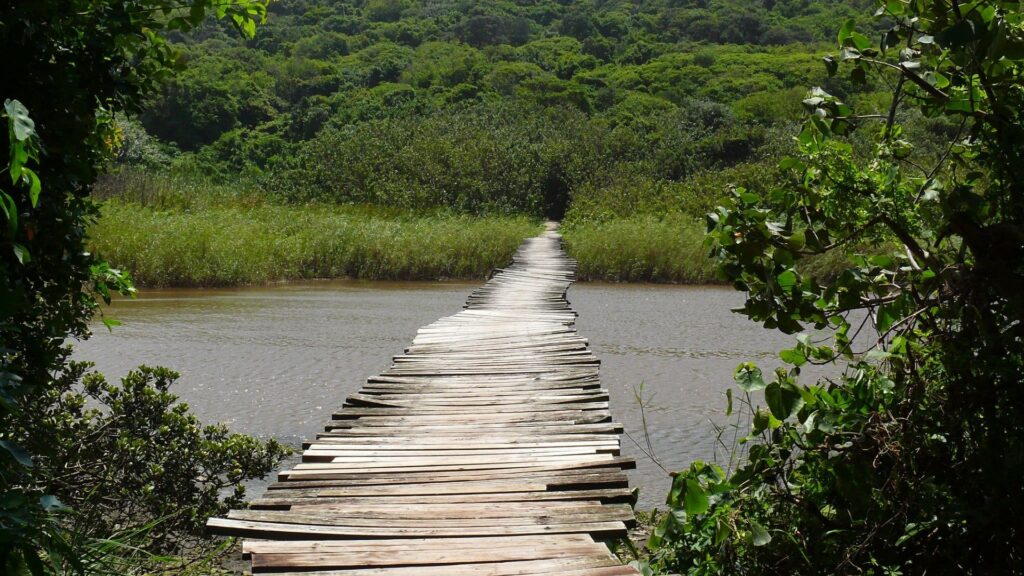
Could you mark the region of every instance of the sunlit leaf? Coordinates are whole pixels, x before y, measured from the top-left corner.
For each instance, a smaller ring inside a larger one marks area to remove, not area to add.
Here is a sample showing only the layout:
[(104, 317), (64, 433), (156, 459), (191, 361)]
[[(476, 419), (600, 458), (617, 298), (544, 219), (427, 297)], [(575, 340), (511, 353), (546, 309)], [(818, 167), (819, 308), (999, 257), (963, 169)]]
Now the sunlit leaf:
[(797, 284), (797, 276), (794, 270), (790, 269), (778, 275), (776, 279), (780, 287), (785, 290), (789, 290)]
[(35, 172), (27, 167), (22, 168), (22, 178), (28, 182), (29, 186), (29, 192), (30, 202), (33, 208), (37, 206), (39, 197), (41, 190), (41, 181)]
[(16, 258), (23, 265), (28, 264), (31, 260), (31, 255), (26, 247), (18, 243), (14, 243), (12, 246), (12, 249)]
[(13, 134), (16, 140), (20, 141), (24, 141), (36, 135), (35, 128), (35, 123), (29, 115), (28, 109), (18, 100), (6, 100), (4, 104), (4, 109), (7, 116)]
[(709, 501), (708, 496), (698, 481), (691, 479), (686, 480), (684, 499), (684, 509), (688, 515), (696, 515), (705, 513), (709, 507)]
[(796, 386), (789, 382), (772, 382), (765, 387), (765, 399), (773, 416), (780, 420), (785, 420), (795, 415), (804, 404), (804, 400)]
[(755, 365), (751, 363), (743, 363), (738, 366), (734, 372), (734, 380), (744, 392), (751, 392), (763, 389), (765, 384), (761, 370)]
[(792, 349), (784, 349), (779, 352), (780, 357), (784, 362), (798, 366), (805, 364), (807, 360), (806, 355), (799, 349), (796, 348)]

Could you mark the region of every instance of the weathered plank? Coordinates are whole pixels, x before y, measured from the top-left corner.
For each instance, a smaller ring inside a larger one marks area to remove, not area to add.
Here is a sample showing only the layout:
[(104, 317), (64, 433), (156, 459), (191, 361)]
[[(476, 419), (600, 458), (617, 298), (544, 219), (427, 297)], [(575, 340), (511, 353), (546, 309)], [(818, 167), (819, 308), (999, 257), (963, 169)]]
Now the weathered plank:
[(608, 391), (600, 387), (598, 360), (575, 330), (575, 315), (564, 296), (575, 275), (575, 263), (562, 252), (560, 238), (553, 229), (522, 244), (509, 268), (498, 269), (490, 281), (469, 295), (464, 311), (420, 329), (409, 348), (392, 358), (392, 366), (347, 398), (320, 435), (305, 444), (301, 463), (279, 473), (277, 482), (247, 510), (232, 510), (226, 518), (211, 519), (207, 526), (215, 533), (244, 536), (243, 550), (255, 573), (320, 575), (429, 576), (558, 574), (573, 576), (624, 576), (638, 573), (619, 563), (599, 540), (623, 536), (633, 520), (628, 483), (623, 470), (635, 464), (619, 455), (621, 425), (611, 421)]

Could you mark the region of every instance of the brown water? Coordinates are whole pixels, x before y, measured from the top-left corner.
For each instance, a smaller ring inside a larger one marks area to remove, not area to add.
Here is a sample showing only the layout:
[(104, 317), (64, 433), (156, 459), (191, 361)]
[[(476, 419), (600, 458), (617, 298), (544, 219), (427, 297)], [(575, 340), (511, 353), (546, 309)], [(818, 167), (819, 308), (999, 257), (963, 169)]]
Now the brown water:
[[(390, 364), (391, 356), (401, 352), (421, 326), (458, 311), (474, 284), (429, 282), (416, 283), (325, 281), (260, 288), (144, 291), (138, 300), (118, 302), (107, 312), (124, 323), (110, 332), (98, 324), (93, 338), (77, 345), (76, 358), (93, 361), (112, 380), (140, 364), (169, 366), (183, 375), (173, 390), (204, 420), (224, 422), (237, 432), (274, 437), (294, 445), (314, 435), (346, 397)], [(714, 457), (714, 432), (709, 419), (721, 422), (732, 372), (739, 361), (758, 361), (766, 371), (779, 363), (774, 351), (792, 345), (790, 338), (765, 330), (728, 310), (742, 303), (741, 295), (725, 288), (648, 285), (578, 284), (568, 294), (579, 315), (578, 327), (602, 361), (602, 380), (611, 393), (613, 412), (630, 436), (623, 438), (623, 453), (637, 458), (638, 466), (630, 482), (641, 489), (641, 507), (660, 505), (669, 484), (668, 475), (633, 443), (646, 444), (640, 409), (633, 390), (643, 381), (647, 427), (655, 456), (668, 470), (685, 467), (692, 459)]]

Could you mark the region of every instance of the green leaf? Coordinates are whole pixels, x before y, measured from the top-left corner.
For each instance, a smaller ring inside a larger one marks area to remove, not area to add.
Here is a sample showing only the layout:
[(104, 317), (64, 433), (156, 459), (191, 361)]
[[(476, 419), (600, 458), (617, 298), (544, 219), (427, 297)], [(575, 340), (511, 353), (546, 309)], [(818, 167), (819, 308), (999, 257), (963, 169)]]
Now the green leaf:
[(868, 263), (874, 266), (882, 268), (888, 269), (892, 267), (894, 263), (894, 259), (890, 256), (886, 255), (874, 255), (868, 258)]
[(876, 314), (876, 329), (881, 334), (887, 332), (898, 319), (898, 316), (896, 303), (884, 304), (878, 307)]
[(805, 433), (809, 433), (814, 431), (817, 418), (818, 418), (819, 413), (816, 409), (815, 411), (813, 411), (807, 416), (802, 424)]
[(976, 34), (975, 23), (969, 19), (963, 19), (951, 27), (938, 33), (933, 40), (945, 49), (959, 49), (965, 47), (976, 38)]
[(50, 511), (64, 510), (68, 508), (55, 496), (51, 495), (45, 495), (39, 498), (40, 505), (45, 511)]
[(232, 18), (238, 30), (247, 38), (252, 38), (255, 34), (256, 24), (254, 20), (246, 15), (240, 14), (234, 14)]
[[(785, 157), (779, 164), (780, 170), (803, 170), (807, 167), (800, 159), (793, 157)], [(785, 191), (775, 189), (772, 193), (780, 193)]]
[(762, 372), (757, 366), (751, 363), (741, 363), (734, 372), (734, 380), (744, 392), (751, 392), (764, 389), (766, 385), (764, 381)]
[(190, 19), (182, 16), (178, 16), (170, 19), (166, 25), (167, 29), (172, 30), (177, 30), (183, 32), (189, 32), (193, 27)]
[(791, 249), (795, 251), (798, 251), (804, 248), (806, 244), (806, 237), (804, 231), (794, 231), (790, 236), (788, 240), (788, 244)]
[(671, 507), (676, 508), (680, 507), (680, 498), (682, 497), (685, 486), (685, 480), (682, 475), (678, 475), (673, 478), (672, 485), (666, 499), (666, 503)]
[(721, 518), (717, 518), (715, 527), (714, 546), (720, 546), (732, 533), (732, 528), (729, 523), (729, 522)]
[(709, 508), (709, 501), (708, 496), (698, 481), (691, 479), (686, 479), (686, 488), (684, 496), (684, 509), (688, 515), (696, 515), (705, 513)]
[(205, 16), (205, 5), (201, 3), (197, 2), (191, 6), (190, 11), (190, 18), (194, 26), (200, 24)]
[(102, 317), (102, 322), (111, 332), (114, 327), (122, 325), (122, 322), (114, 318), (106, 317)]
[(844, 23), (840, 29), (838, 36), (838, 44), (841, 46), (845, 45), (846, 40), (851, 37), (854, 32), (855, 26), (855, 19), (847, 19)]
[(862, 62), (861, 62), (851, 70), (850, 75), (851, 81), (857, 84), (862, 84), (866, 83), (867, 79), (867, 71)]
[(35, 126), (34, 122), (29, 115), (28, 109), (18, 100), (6, 100), (4, 104), (5, 112), (8, 118), (11, 131), (17, 141), (25, 141), (32, 137), (36, 136)]
[(0, 404), (10, 410), (13, 410), (17, 402), (16, 397), (16, 391), (22, 382), (22, 378), (18, 375), (10, 372), (0, 371)]
[(826, 67), (827, 72), (830, 77), (834, 76), (838, 70), (838, 63), (833, 56), (828, 56), (823, 58), (823, 61)]
[(16, 258), (23, 266), (31, 261), (31, 255), (26, 247), (18, 243), (14, 243), (12, 247)]
[(652, 531), (648, 541), (648, 547), (652, 549), (656, 549), (660, 547), (664, 540), (665, 535), (667, 531), (667, 523), (670, 516), (666, 515), (655, 527)]
[(867, 360), (873, 362), (880, 362), (889, 359), (892, 355), (887, 351), (879, 349), (874, 349), (867, 352), (864, 357)]
[(733, 392), (731, 388), (726, 390), (727, 404), (726, 416), (730, 416), (733, 412)]
[(804, 400), (797, 387), (790, 382), (773, 382), (765, 388), (765, 399), (773, 416), (781, 420), (785, 420), (795, 415), (804, 406)]
[(757, 434), (769, 428), (770, 413), (762, 409), (758, 409), (755, 413), (752, 421), (753, 429), (753, 433)]
[(0, 440), (0, 446), (8, 452), (18, 463), (27, 468), (33, 467), (33, 463), (30, 456), (19, 446), (7, 440)]
[(0, 206), (8, 223), (8, 227), (9, 235), (13, 237), (17, 233), (18, 227), (18, 213), (16, 204), (13, 198), (8, 194), (6, 192), (0, 191)]
[(854, 32), (850, 37), (850, 40), (858, 51), (863, 52), (867, 51), (872, 47), (872, 43), (869, 37), (863, 34)]
[(25, 163), (29, 160), (29, 152), (25, 144), (15, 140), (11, 149), (8, 169), (12, 184), (15, 184), (21, 179), (23, 167)]
[(29, 194), (31, 205), (33, 208), (37, 206), (38, 201), (41, 190), (41, 182), (37, 174), (32, 170), (23, 166), (21, 178), (29, 184)]
[(778, 275), (776, 279), (780, 287), (785, 290), (789, 290), (797, 284), (798, 278), (794, 270), (792, 269), (788, 269)]
[(756, 522), (751, 522), (751, 542), (753, 545), (758, 547), (766, 545), (772, 540), (771, 536), (763, 526)]
[(807, 359), (805, 354), (798, 348), (792, 349), (783, 349), (779, 354), (781, 359), (785, 362), (796, 366), (800, 366), (806, 363)]
[(46, 570), (37, 550), (30, 546), (22, 546), (21, 549), (24, 560), (32, 576), (46, 576)]
[(908, 523), (905, 527), (904, 534), (895, 542), (896, 546), (900, 546), (917, 535), (925, 529), (930, 527), (932, 523), (928, 522), (929, 523)]
[(766, 430), (770, 429), (774, 430), (780, 426), (782, 422), (774, 417), (768, 410), (762, 409), (758, 409), (754, 414), (752, 424), (754, 425), (752, 430), (754, 434), (758, 434)]

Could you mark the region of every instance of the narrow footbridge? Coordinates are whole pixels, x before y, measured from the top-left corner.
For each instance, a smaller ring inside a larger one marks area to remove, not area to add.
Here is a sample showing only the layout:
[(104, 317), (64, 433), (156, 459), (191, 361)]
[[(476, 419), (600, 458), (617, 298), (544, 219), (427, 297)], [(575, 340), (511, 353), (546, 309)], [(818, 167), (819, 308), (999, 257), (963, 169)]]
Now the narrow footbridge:
[(623, 537), (635, 517), (628, 502), (631, 495), (623, 469), (634, 467), (633, 460), (619, 456), (621, 426), (611, 421), (608, 392), (599, 385), (599, 361), (574, 329), (575, 316), (564, 295), (575, 276), (575, 263), (562, 251), (561, 238), (550, 225), (548, 232), (524, 242), (511, 264), (470, 295), (464, 310), (421, 329), (406, 353), (394, 358), (393, 366), (350, 397), (317, 438), (306, 444), (301, 463), (283, 473), (251, 507), (208, 521), (212, 533), (244, 536), (243, 554), (251, 559), (253, 573), (384, 576), (540, 575), (595, 576), (635, 575), (639, 572), (621, 565), (603, 542)]

